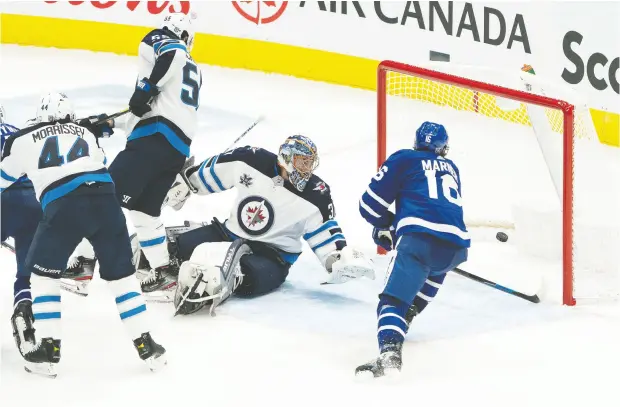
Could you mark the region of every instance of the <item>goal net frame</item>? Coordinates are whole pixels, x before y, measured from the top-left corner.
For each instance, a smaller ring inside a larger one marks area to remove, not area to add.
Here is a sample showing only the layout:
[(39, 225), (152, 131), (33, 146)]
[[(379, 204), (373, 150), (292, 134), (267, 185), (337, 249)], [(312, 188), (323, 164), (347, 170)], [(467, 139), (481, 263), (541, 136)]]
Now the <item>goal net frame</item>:
[(387, 107), (388, 83), (387, 76), (389, 72), (420, 78), (439, 83), (450, 85), (523, 103), (561, 111), (563, 119), (562, 202), (562, 277), (563, 283), (562, 296), (564, 305), (572, 306), (576, 304), (574, 295), (573, 232), (573, 213), (574, 207), (573, 196), (574, 174), (574, 140), (575, 106), (565, 101), (475, 80), (451, 74), (389, 60), (384, 60), (378, 65), (377, 74), (377, 169), (387, 159)]

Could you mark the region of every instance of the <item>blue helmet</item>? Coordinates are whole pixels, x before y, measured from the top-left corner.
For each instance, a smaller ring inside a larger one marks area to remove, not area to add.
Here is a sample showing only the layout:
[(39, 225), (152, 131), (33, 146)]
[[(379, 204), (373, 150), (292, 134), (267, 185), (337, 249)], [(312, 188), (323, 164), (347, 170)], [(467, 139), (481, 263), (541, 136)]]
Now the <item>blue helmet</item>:
[(417, 130), (414, 145), (414, 150), (426, 151), (430, 151), (443, 156), (447, 155), (449, 148), (449, 138), (446, 130), (443, 125), (426, 121)]

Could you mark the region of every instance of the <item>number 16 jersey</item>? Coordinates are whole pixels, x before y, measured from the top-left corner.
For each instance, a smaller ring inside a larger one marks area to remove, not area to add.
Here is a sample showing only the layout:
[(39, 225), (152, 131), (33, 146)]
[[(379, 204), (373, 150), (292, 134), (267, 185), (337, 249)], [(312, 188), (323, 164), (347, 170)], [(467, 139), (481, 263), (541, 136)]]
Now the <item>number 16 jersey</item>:
[(199, 106), (200, 91), (202, 80), (200, 69), (192, 59), (186, 47), (185, 42), (172, 36), (167, 30), (157, 29), (147, 34), (139, 45), (138, 66), (138, 80), (146, 77), (158, 88), (159, 93), (150, 104), (152, 110), (141, 117), (130, 115), (127, 122), (128, 136), (128, 141), (158, 133), (162, 134), (174, 148), (189, 158), (190, 145), (197, 128), (197, 110)]
[[(432, 152), (403, 149), (392, 154), (383, 164), (360, 199), (360, 213), (370, 223), (379, 228), (395, 227), (397, 236), (410, 232), (426, 233), (451, 242), (460, 247), (470, 247), (470, 238), (464, 222), (460, 173), (455, 163)], [(395, 214), (391, 214), (388, 209), (395, 201)]]

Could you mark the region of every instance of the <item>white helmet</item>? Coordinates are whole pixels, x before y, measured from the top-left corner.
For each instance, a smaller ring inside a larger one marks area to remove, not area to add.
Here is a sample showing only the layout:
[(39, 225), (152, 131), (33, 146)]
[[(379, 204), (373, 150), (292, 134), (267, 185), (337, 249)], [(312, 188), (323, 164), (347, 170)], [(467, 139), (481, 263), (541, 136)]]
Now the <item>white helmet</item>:
[(6, 113), (4, 108), (0, 103), (0, 124), (5, 123), (6, 118), (5, 120)]
[(62, 93), (49, 93), (41, 98), (39, 105), (37, 109), (36, 118), (36, 122), (51, 122), (68, 118), (73, 122), (75, 119), (74, 107), (66, 95)]
[(181, 39), (186, 43), (188, 52), (192, 50), (193, 45), (195, 30), (192, 24), (192, 17), (183, 13), (169, 13), (164, 18), (160, 28), (167, 29), (176, 35), (180, 39)]

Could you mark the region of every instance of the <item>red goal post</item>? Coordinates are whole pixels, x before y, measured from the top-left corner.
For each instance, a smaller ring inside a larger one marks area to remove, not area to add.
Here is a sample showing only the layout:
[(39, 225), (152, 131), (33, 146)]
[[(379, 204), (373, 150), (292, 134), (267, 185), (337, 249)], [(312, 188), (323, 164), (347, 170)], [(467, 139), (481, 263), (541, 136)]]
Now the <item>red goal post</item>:
[(377, 93), (377, 168), (383, 163), (387, 156), (387, 96), (398, 94), (389, 88), (388, 75), (400, 75), (452, 86), (472, 91), (472, 108), (478, 113), (478, 92), (526, 104), (533, 105), (555, 110), (561, 113), (563, 120), (561, 131), (563, 135), (562, 187), (562, 257), (563, 287), (562, 291), (563, 305), (575, 305), (573, 281), (573, 195), (574, 173), (573, 159), (574, 155), (574, 140), (575, 106), (565, 101), (479, 81), (451, 74), (420, 67), (392, 61), (383, 61), (378, 65)]

